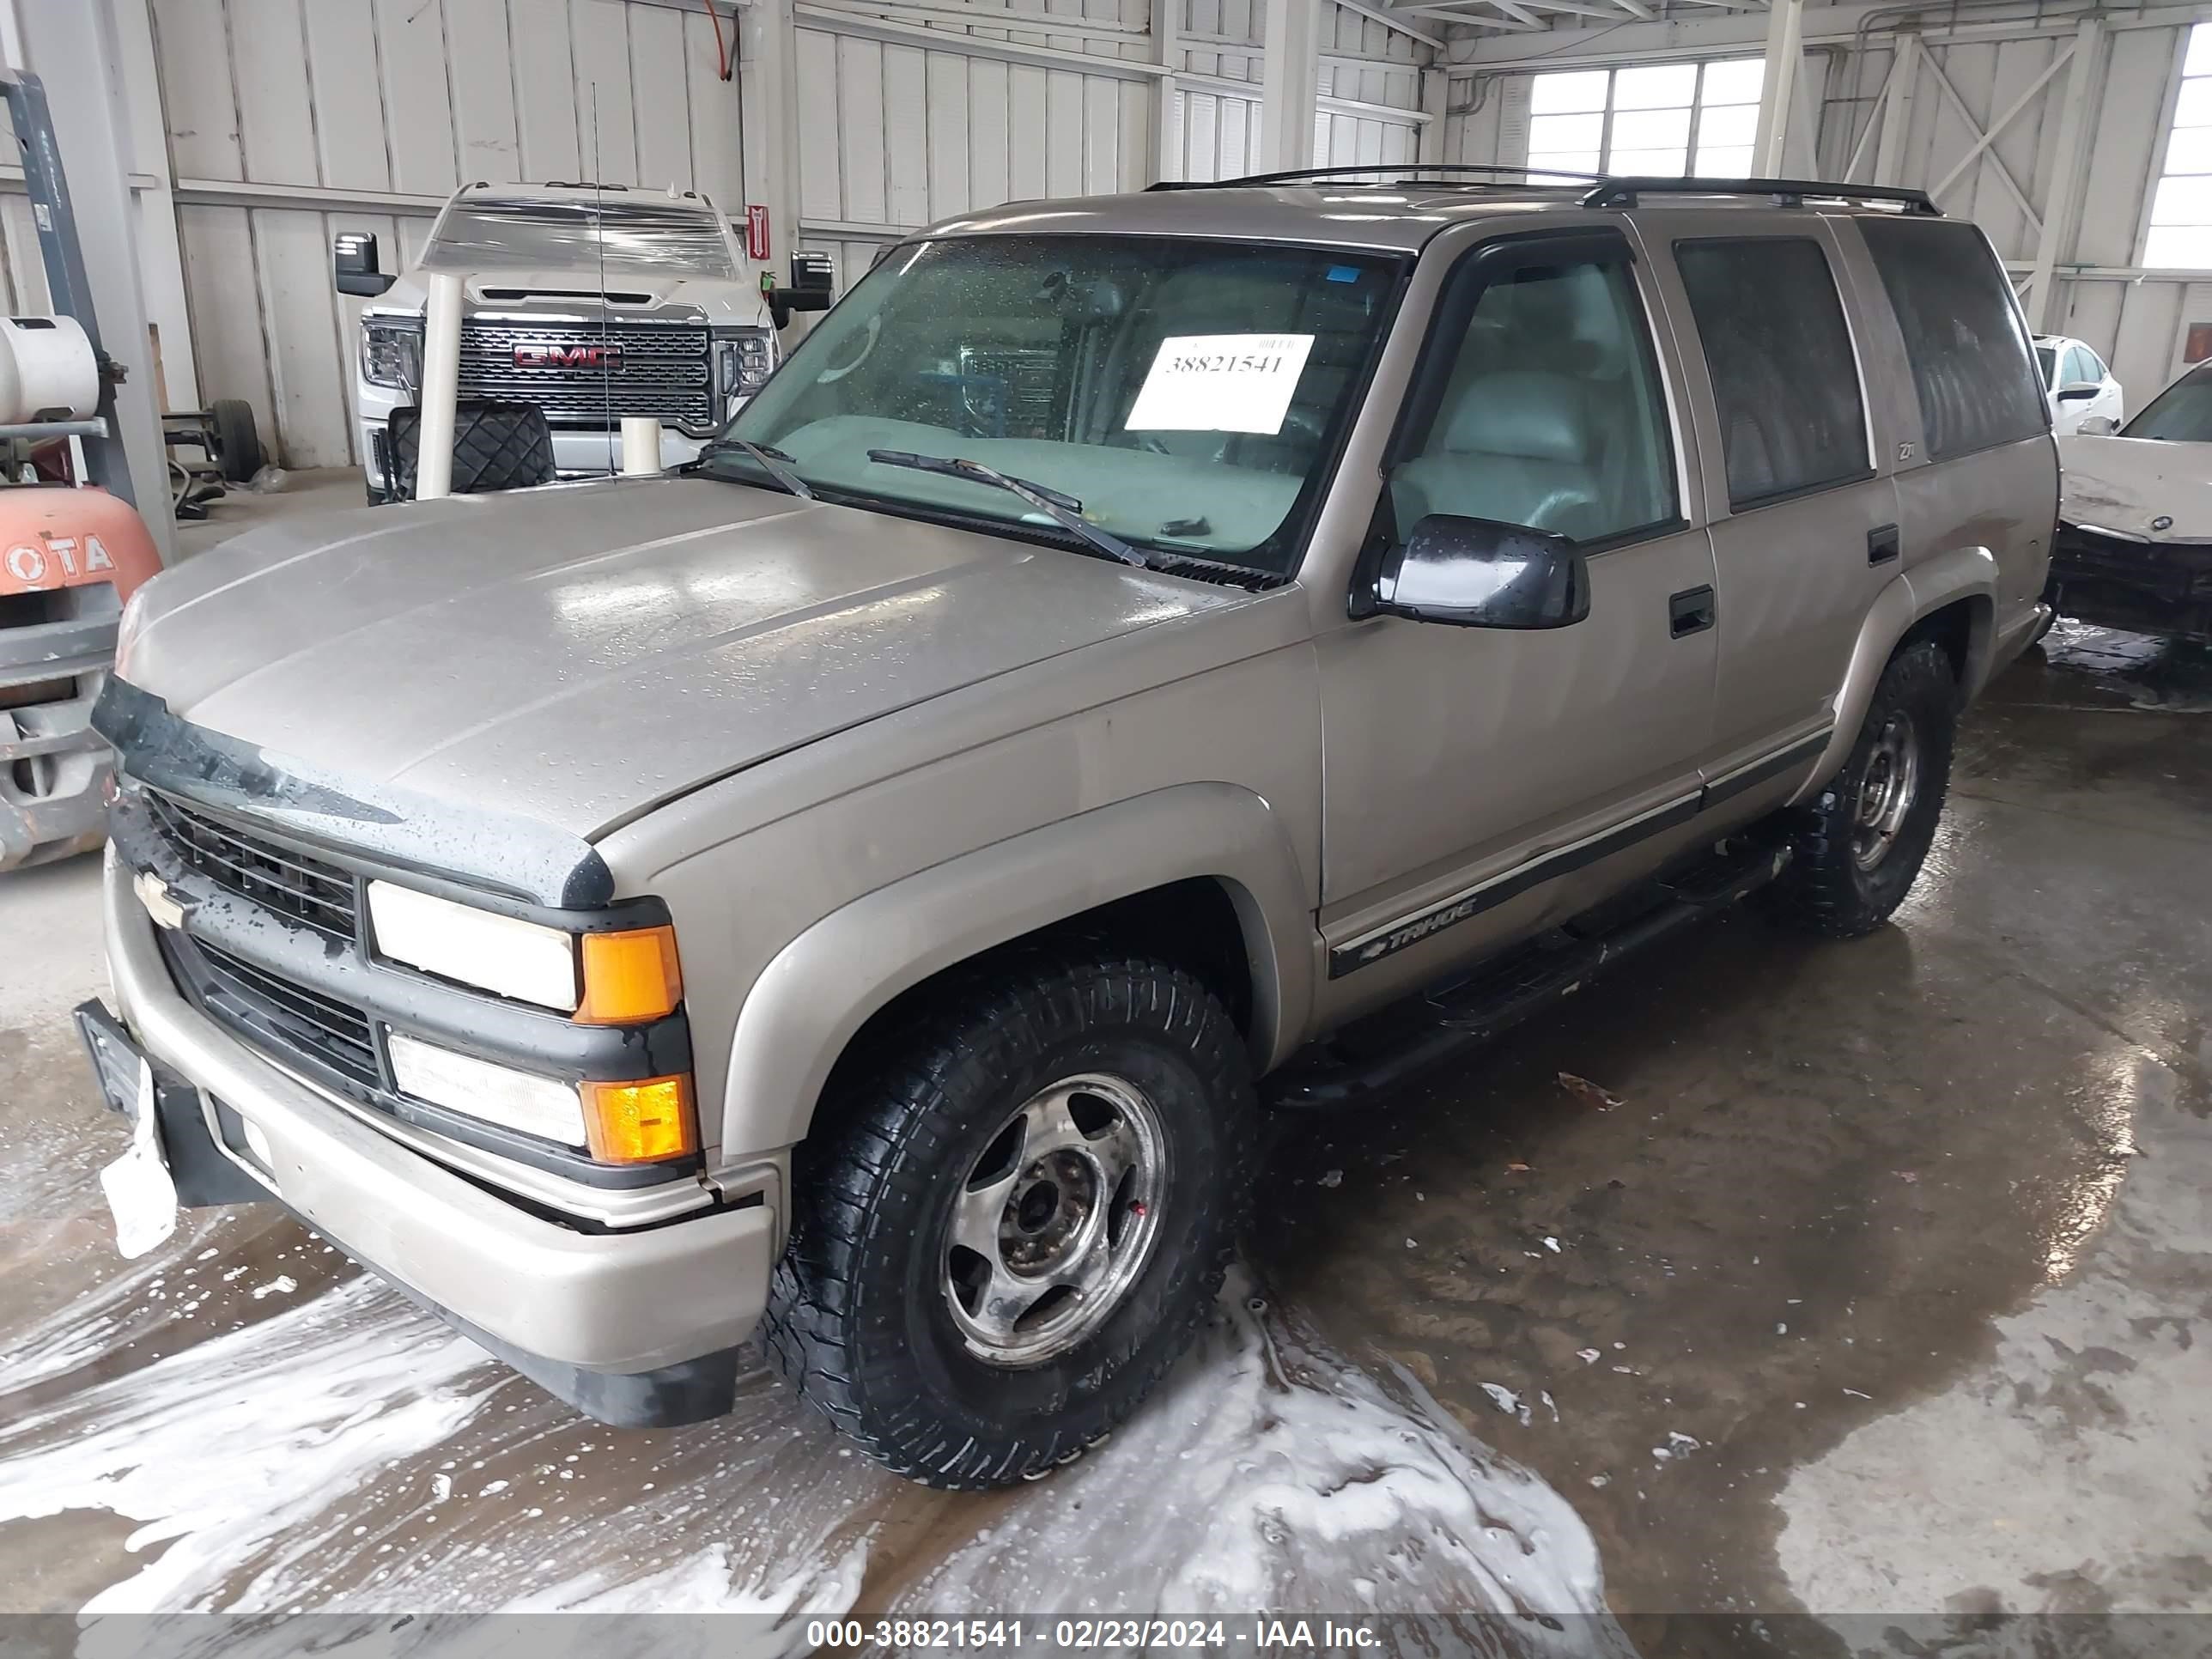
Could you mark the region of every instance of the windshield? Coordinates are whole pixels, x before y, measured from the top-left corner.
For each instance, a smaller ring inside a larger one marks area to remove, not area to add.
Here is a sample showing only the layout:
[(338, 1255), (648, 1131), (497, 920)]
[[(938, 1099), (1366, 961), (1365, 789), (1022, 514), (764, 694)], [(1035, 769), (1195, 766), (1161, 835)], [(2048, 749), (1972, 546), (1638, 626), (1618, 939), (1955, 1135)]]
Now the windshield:
[[(1299, 247), (1146, 238), (988, 236), (897, 247), (831, 312), (726, 429), (728, 435), (775, 449), (811, 488), (833, 499), (878, 502), (1065, 533), (1030, 502), (982, 481), (870, 459), (870, 451), (973, 462), (1078, 503), (1084, 519), (1131, 545), (1288, 574), (1302, 506), (1317, 489), (1382, 331), (1399, 267), (1392, 259)], [(752, 481), (761, 475), (733, 449), (708, 464)]]
[(422, 260), (424, 268), (465, 272), (597, 267), (603, 253), (608, 270), (647, 271), (726, 279), (736, 274), (718, 217), (697, 203), (650, 198), (629, 199), (611, 193), (599, 204), (586, 199), (471, 200), (454, 204), (444, 216)]
[(2048, 346), (2037, 346), (2034, 352), (2041, 376), (2046, 388), (2051, 386), (2054, 377), (2057, 354), (2055, 349)]
[(2171, 386), (2124, 428), (2121, 435), (2130, 438), (2190, 442), (2212, 442), (2212, 362), (2208, 361)]

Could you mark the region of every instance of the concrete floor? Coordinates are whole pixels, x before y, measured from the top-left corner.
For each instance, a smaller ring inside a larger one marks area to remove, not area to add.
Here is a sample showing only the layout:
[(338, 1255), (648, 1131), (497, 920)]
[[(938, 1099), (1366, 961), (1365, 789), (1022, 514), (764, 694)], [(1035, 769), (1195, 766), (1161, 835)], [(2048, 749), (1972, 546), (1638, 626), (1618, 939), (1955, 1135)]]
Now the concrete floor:
[[(1733, 915), (1372, 1113), (1279, 1123), (1249, 1264), (1170, 1389), (1107, 1447), (1045, 1483), (981, 1498), (933, 1495), (878, 1475), (757, 1374), (732, 1419), (679, 1431), (617, 1433), (579, 1419), (262, 1209), (203, 1213), (138, 1264), (114, 1256), (95, 1176), (124, 1137), (95, 1103), (64, 1011), (100, 986), (91, 859), (0, 879), (0, 1611), (629, 1609), (753, 1611), (743, 1651), (799, 1651), (805, 1614), (1240, 1609), (1537, 1612), (1600, 1651), (2199, 1653), (2200, 1622), (2125, 1619), (2212, 1607), (2212, 660), (2063, 624), (1970, 716), (1944, 833), (1897, 924), (1851, 945), (1810, 945)], [(1566, 1638), (1523, 1619), (1467, 1638), (1485, 1652), (1557, 1652)], [(316, 499), (350, 501), (348, 476), (308, 482)], [(237, 498), (231, 522), (297, 503)], [(2000, 1611), (2052, 1617), (1992, 1628)]]

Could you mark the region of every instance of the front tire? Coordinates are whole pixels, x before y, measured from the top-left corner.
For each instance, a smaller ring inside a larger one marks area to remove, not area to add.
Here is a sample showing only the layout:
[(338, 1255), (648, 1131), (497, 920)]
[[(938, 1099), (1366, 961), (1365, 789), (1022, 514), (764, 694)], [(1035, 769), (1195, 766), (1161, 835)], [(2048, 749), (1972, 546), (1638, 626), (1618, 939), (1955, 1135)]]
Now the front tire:
[(891, 1471), (936, 1487), (976, 1490), (1036, 1476), (1080, 1454), (1127, 1417), (1190, 1343), (1220, 1286), (1248, 1203), (1259, 1115), (1240, 1034), (1217, 1000), (1188, 973), (1158, 961), (1042, 955), (996, 974), (964, 978), (928, 1004), (824, 1098), (826, 1133), (799, 1149), (791, 1246), (773, 1281), (766, 1326), (770, 1357), (803, 1396)]
[(1844, 765), (1810, 801), (1788, 814), (1794, 857), (1773, 890), (1775, 912), (1790, 925), (1822, 937), (1858, 938), (1879, 927), (1903, 902), (1923, 866), (1942, 809), (1952, 759), (1959, 691), (1949, 658), (1932, 641), (1919, 641), (1899, 649), (1884, 670), (1856, 742)]

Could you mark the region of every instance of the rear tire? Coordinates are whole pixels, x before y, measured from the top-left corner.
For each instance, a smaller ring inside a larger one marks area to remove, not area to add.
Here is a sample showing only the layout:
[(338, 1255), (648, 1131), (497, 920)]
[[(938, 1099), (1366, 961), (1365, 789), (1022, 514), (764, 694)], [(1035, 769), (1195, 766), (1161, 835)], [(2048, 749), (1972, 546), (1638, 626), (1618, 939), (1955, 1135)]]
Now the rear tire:
[(770, 1358), (805, 1398), (890, 1471), (940, 1489), (981, 1489), (1034, 1477), (1075, 1457), (1125, 1419), (1186, 1349), (1218, 1291), (1248, 1206), (1260, 1119), (1241, 1036), (1216, 998), (1184, 970), (1158, 961), (1046, 954), (949, 986), (824, 1097), (824, 1132), (799, 1147), (790, 1248), (774, 1277), (765, 1327)]
[(1790, 926), (1822, 937), (1848, 939), (1869, 933), (1888, 919), (1906, 896), (1922, 868), (1942, 810), (1952, 759), (1959, 690), (1949, 658), (1931, 641), (1900, 648), (1885, 668), (1856, 741), (1844, 765), (1812, 800), (1784, 815), (1793, 848), (1792, 860), (1771, 891), (1774, 913)]

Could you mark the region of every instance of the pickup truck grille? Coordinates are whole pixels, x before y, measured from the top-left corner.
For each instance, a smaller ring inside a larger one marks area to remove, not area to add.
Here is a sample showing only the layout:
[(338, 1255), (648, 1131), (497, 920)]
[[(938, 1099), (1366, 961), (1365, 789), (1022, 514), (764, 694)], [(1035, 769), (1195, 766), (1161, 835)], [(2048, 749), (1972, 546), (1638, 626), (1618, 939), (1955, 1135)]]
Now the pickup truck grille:
[(260, 1048), (286, 1060), (301, 1060), (368, 1090), (381, 1089), (382, 1080), (369, 1017), (363, 1010), (272, 974), (206, 943), (164, 931), (160, 940), (173, 975), (191, 1000), (213, 1018)]
[(357, 897), (355, 878), (337, 866), (263, 838), (252, 831), (217, 820), (175, 799), (149, 790), (145, 797), (153, 823), (173, 852), (191, 868), (231, 892), (296, 921), (303, 922), (333, 938), (351, 941), (357, 934)]
[(459, 396), (535, 403), (552, 424), (607, 426), (627, 416), (647, 416), (702, 433), (716, 424), (708, 330), (705, 323), (648, 323), (629, 319), (595, 323), (546, 324), (471, 319), (462, 325), (459, 357)]

